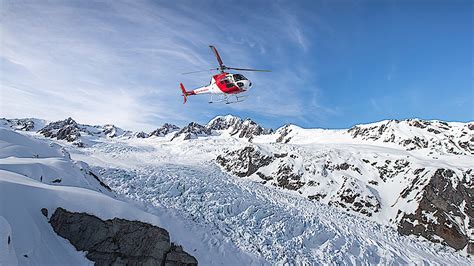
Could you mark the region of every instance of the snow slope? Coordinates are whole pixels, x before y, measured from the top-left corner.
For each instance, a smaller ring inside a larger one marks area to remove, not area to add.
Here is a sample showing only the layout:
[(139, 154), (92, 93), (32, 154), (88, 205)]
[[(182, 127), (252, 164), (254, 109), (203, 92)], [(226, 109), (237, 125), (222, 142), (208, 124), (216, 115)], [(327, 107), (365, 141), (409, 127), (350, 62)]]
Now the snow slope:
[[(57, 145), (28, 137), (0, 127), (0, 238), (2, 243), (0, 247), (0, 265), (79, 265), (92, 264), (66, 240), (56, 235), (49, 224), (47, 219), (41, 212), (42, 207), (48, 209), (50, 215), (58, 206), (74, 212), (86, 212), (102, 219), (110, 219), (116, 217), (132, 220), (138, 220), (165, 228), (169, 231), (173, 241), (182, 245), (193, 254), (198, 253), (196, 257), (204, 264), (235, 264), (240, 261), (250, 264), (258, 259), (238, 251), (233, 245), (223, 244), (225, 251), (208, 257), (208, 248), (199, 240), (208, 230), (177, 218), (173, 211), (166, 208), (153, 208), (153, 214), (144, 211), (146, 204), (132, 204), (110, 192), (97, 180), (89, 174), (90, 169), (87, 164), (69, 159), (68, 154)], [(62, 182), (53, 182), (53, 177), (59, 177)]]
[[(81, 135), (80, 140), (91, 144), (81, 148), (64, 140), (49, 139), (37, 134), (32, 135), (44, 142), (61, 144), (74, 160), (85, 161), (115, 191), (140, 209), (144, 210), (157, 221), (152, 222), (168, 230), (173, 237), (195, 256), (202, 265), (253, 265), (282, 263), (299, 264), (337, 263), (346, 264), (442, 264), (473, 265), (472, 258), (450, 248), (415, 237), (400, 235), (394, 225), (398, 210), (408, 213), (416, 210), (422, 186), (414, 181), (418, 175), (430, 176), (440, 167), (454, 171), (457, 177), (472, 167), (472, 155), (448, 153), (450, 147), (436, 150), (429, 147), (412, 149), (402, 143), (356, 137), (350, 132), (343, 130), (302, 129), (295, 126), (289, 126), (273, 132), (228, 116), (215, 119), (203, 127), (192, 124), (181, 133), (175, 129), (143, 138), (129, 137), (112, 138), (104, 136)], [(366, 208), (367, 214), (346, 201), (356, 191), (355, 202), (372, 202), (374, 207)], [(257, 153), (263, 162), (250, 176), (248, 159)], [(466, 212), (466, 221), (456, 222), (465, 227), (465, 233), (472, 238), (472, 228), (468, 225), (473, 216)], [(229, 160), (230, 172), (215, 159), (220, 156)], [(417, 184), (403, 200), (398, 199), (400, 194), (413, 184)], [(452, 176), (451, 181), (461, 183), (466, 181)], [(318, 200), (314, 196), (319, 193), (327, 196)], [(13, 224), (6, 218), (7, 229)], [(433, 220), (437, 214), (427, 213)], [(33, 167), (32, 164), (24, 164), (23, 168)], [(464, 132), (469, 126), (460, 125)], [(299, 176), (299, 181), (288, 178)], [(417, 174), (413, 171), (426, 168)], [(231, 154), (245, 154), (240, 157)], [(265, 160), (270, 156), (269, 165)]]
[(351, 215), (322, 203), (312, 201), (294, 192), (265, 185), (250, 179), (239, 179), (222, 171), (213, 160), (228, 146), (235, 148), (248, 146), (248, 141), (226, 136), (201, 137), (197, 139), (174, 141), (164, 138), (120, 140), (106, 141), (91, 148), (81, 149), (71, 148), (72, 156), (82, 160), (86, 160), (98, 170), (113, 189), (130, 198), (150, 203), (154, 206), (166, 206), (175, 210), (184, 219), (206, 226), (209, 234), (203, 240), (213, 249), (223, 250), (222, 243), (214, 236), (220, 236), (227, 242), (234, 243), (239, 249), (264, 258), (269, 263), (361, 263), (428, 263), (435, 262), (447, 264), (455, 261), (461, 264), (468, 264), (472, 261), (447, 248), (414, 238), (400, 236), (394, 228), (376, 223), (357, 216)]

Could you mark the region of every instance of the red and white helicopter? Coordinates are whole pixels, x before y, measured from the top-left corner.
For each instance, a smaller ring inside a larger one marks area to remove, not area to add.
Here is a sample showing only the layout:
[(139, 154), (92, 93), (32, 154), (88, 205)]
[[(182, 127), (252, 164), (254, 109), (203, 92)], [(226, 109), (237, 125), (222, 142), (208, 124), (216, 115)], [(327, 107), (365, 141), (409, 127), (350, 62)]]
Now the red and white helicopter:
[[(220, 56), (217, 50), (214, 46), (210, 45), (210, 47), (217, 59), (219, 67), (208, 70), (188, 72), (182, 74), (188, 74), (209, 71), (216, 70), (220, 70), (220, 73), (212, 76), (211, 80), (209, 85), (203, 86), (193, 90), (186, 91), (182, 83), (180, 85), (184, 99), (185, 104), (187, 100), (187, 97), (192, 95), (207, 94), (211, 95), (209, 103), (222, 102), (227, 104), (244, 101), (248, 95), (244, 95), (241, 93), (247, 92), (252, 86), (252, 82), (241, 74), (236, 73), (234, 74), (224, 71), (230, 69), (234, 70), (247, 71), (270, 72), (269, 70), (264, 70), (240, 68), (228, 67), (224, 65)], [(236, 100), (231, 101), (232, 99)]]

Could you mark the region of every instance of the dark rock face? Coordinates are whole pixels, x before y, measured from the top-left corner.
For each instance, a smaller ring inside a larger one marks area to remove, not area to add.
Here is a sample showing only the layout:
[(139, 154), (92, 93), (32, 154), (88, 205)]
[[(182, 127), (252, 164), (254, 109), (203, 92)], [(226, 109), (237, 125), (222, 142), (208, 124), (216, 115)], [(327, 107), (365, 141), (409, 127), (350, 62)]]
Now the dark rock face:
[(106, 136), (112, 138), (117, 137), (122, 134), (123, 134), (122, 129), (118, 128), (114, 125), (108, 124), (109, 125), (99, 126), (95, 126), (95, 128), (100, 129), (98, 130), (102, 129), (102, 133)]
[(210, 121), (207, 125), (208, 128), (212, 130), (226, 130), (230, 128), (235, 128), (242, 124), (242, 120), (238, 117), (230, 116), (219, 116)]
[(405, 172), (409, 166), (410, 165), (408, 161), (401, 159), (394, 160), (396, 161), (386, 160), (383, 164), (379, 165), (375, 165), (375, 168), (378, 170), (380, 178), (385, 182), (390, 179), (393, 178), (401, 173)]
[(71, 142), (75, 145), (79, 147), (84, 147), (85, 145), (81, 140), (81, 135), (86, 135), (113, 138), (130, 134), (131, 132), (123, 130), (113, 125), (94, 126), (79, 124), (71, 118), (67, 118), (67, 119), (50, 123), (38, 131), (38, 132), (46, 137), (53, 138), (60, 140), (65, 140)]
[(48, 217), (48, 209), (44, 208), (43, 209), (42, 207), (41, 212), (45, 217)]
[(282, 163), (278, 165), (278, 169), (268, 176), (258, 171), (262, 168), (269, 165), (277, 159), (282, 159), (289, 154), (276, 154), (266, 155), (261, 153), (256, 146), (248, 146), (241, 149), (230, 151), (218, 156), (216, 160), (226, 171), (241, 177), (247, 177), (255, 174), (259, 177), (265, 181), (263, 182), (274, 180), (274, 185), (291, 190), (299, 190), (305, 183), (301, 181), (302, 176), (302, 172), (295, 172), (293, 165)]
[(38, 132), (46, 137), (53, 138), (60, 140), (65, 140), (71, 142), (78, 140), (81, 135), (79, 131), (78, 125), (73, 119), (69, 117), (68, 119), (51, 123), (46, 126)]
[(148, 134), (142, 131), (141, 132), (137, 132), (135, 135), (136, 138), (148, 138), (149, 136)]
[(275, 159), (271, 157), (261, 154), (255, 147), (251, 146), (244, 147), (246, 148), (233, 151), (231, 151), (217, 157), (216, 161), (228, 171), (240, 177), (247, 177), (253, 174), (260, 168), (268, 165)]
[(185, 127), (184, 127), (179, 131), (175, 134), (171, 140), (172, 141), (177, 138), (181, 136), (184, 136), (183, 140), (187, 140), (195, 138), (199, 136), (206, 136), (211, 135), (211, 129), (201, 125), (194, 122), (192, 122)]
[(474, 228), (474, 212), (472, 204), (474, 201), (474, 189), (468, 180), (473, 180), (474, 175), (472, 170), (468, 170), (463, 177), (458, 177), (452, 170), (446, 169), (438, 169), (419, 193), (416, 197), (421, 197), (418, 207), (414, 213), (405, 213), (399, 212), (397, 219), (399, 219), (398, 230), (401, 234), (408, 235), (412, 234), (422, 236), (431, 241), (444, 243), (458, 250), (464, 249), (466, 246), (469, 253), (474, 255), (474, 246), (472, 236), (468, 230)]
[(176, 266), (197, 265), (197, 261), (194, 257), (183, 251), (182, 247), (180, 246), (174, 245), (172, 242), (169, 252), (167, 253), (164, 265), (167, 266)]
[(381, 207), (380, 203), (376, 196), (371, 193), (368, 189), (354, 179), (352, 178), (345, 178), (345, 180), (341, 187), (334, 196), (329, 203), (328, 205), (337, 206), (363, 214), (370, 217), (374, 213), (378, 212)]
[[(347, 131), (353, 138), (357, 138), (365, 140), (380, 141), (394, 143), (406, 148), (406, 150), (410, 150), (429, 149), (438, 153), (465, 154), (474, 154), (474, 138), (468, 138), (473, 135), (469, 131), (473, 124), (467, 124), (460, 130), (453, 130), (453, 126), (446, 122), (440, 121), (428, 121), (416, 119), (402, 120), (404, 121), (390, 120), (377, 125), (365, 126), (355, 126)], [(413, 133), (406, 134), (407, 128), (414, 129)]]
[(14, 119), (10, 120), (7, 120), (11, 123), (17, 125), (14, 127), (18, 130), (26, 131), (30, 131), (34, 129), (35, 125), (34, 121), (30, 119)]
[(166, 123), (162, 126), (163, 127), (158, 128), (150, 133), (149, 132), (149, 136), (152, 136), (163, 137), (172, 132), (177, 131), (180, 129), (178, 126), (172, 124)]
[(217, 117), (209, 122), (206, 127), (212, 130), (230, 130), (230, 135), (239, 137), (240, 138), (246, 138), (250, 140), (255, 136), (266, 134), (270, 134), (274, 131), (270, 129), (266, 129), (262, 127), (252, 120), (248, 118), (243, 120), (238, 117), (228, 116), (223, 117)]
[(305, 183), (301, 181), (302, 176), (303, 174), (299, 172), (295, 173), (292, 165), (285, 164), (281, 164), (283, 165), (280, 165), (276, 173), (275, 174), (277, 181), (277, 185), (280, 187), (291, 190), (297, 190), (301, 188)]
[(291, 137), (286, 138), (292, 130), (290, 127), (290, 125), (285, 125), (285, 126), (279, 129), (277, 133), (279, 133), (279, 137), (276, 140), (276, 142), (283, 143), (288, 143), (291, 139)]
[(50, 223), (56, 233), (62, 237), (68, 239), (73, 246), (78, 250), (83, 251), (88, 251), (86, 257), (97, 265), (163, 265), (166, 261), (170, 265), (197, 265), (197, 260), (193, 257), (185, 252), (181, 249), (171, 246), (169, 235), (167, 231), (161, 228), (146, 223), (115, 218), (111, 220), (102, 220), (94, 216), (84, 213), (74, 213), (58, 207), (51, 217)]
[(258, 136), (263, 134), (266, 133), (265, 129), (253, 121), (249, 119), (244, 120), (241, 125), (236, 127), (235, 126), (230, 135), (237, 136), (240, 138), (244, 138), (251, 139), (255, 136)]

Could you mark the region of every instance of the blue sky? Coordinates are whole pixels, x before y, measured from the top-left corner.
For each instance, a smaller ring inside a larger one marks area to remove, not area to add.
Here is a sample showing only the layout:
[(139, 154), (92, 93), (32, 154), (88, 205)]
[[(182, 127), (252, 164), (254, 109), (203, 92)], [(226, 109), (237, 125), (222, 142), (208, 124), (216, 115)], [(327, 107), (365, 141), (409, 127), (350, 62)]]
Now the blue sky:
[[(190, 121), (205, 122), (217, 115), (232, 114), (251, 118), (265, 126), (276, 128), (286, 123), (293, 123), (305, 127), (344, 128), (357, 124), (387, 119), (421, 118), (455, 121), (474, 121), (473, 50), (473, 1), (202, 1), (13, 1), (1, 0), (0, 117), (38, 117), (53, 120), (71, 116), (80, 122), (94, 124), (113, 123), (129, 129), (150, 130), (168, 121), (182, 126)], [(184, 106), (178, 87), (180, 81), (189, 89), (209, 83), (211, 72), (183, 76), (179, 73), (215, 67), (216, 63), (208, 44), (215, 44), (227, 66), (272, 69), (272, 73), (244, 73), (255, 84), (247, 101), (233, 105), (209, 104), (206, 96), (191, 97)]]

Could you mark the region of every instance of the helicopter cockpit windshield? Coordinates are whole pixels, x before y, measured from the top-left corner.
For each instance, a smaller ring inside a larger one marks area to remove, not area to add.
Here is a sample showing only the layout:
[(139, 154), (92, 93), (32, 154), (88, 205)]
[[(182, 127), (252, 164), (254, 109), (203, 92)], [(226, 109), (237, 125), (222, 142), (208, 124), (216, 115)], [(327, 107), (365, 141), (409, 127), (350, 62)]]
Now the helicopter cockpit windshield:
[(248, 79), (243, 76), (244, 75), (239, 74), (234, 74), (233, 77), (236, 82), (242, 80), (246, 80)]

